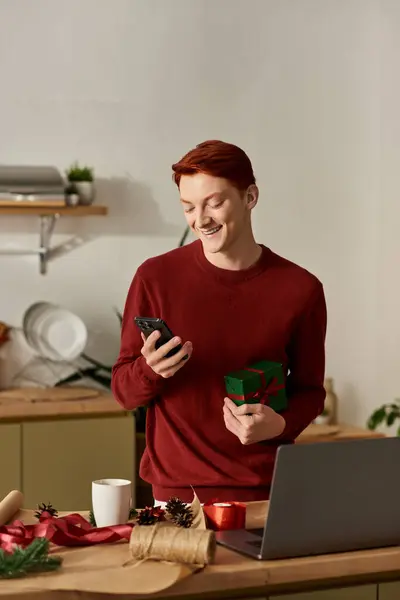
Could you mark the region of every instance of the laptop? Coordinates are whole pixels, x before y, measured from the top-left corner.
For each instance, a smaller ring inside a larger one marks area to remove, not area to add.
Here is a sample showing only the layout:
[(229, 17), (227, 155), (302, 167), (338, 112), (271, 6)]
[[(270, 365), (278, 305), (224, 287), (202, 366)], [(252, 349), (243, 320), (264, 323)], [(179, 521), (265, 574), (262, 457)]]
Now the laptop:
[(291, 558), (400, 545), (400, 520), (399, 516), (400, 498), (400, 437), (389, 437), (351, 441), (338, 441), (280, 446), (277, 453), (272, 482), (268, 512), (264, 528), (260, 530), (229, 530), (216, 533), (218, 543), (245, 555), (261, 560)]

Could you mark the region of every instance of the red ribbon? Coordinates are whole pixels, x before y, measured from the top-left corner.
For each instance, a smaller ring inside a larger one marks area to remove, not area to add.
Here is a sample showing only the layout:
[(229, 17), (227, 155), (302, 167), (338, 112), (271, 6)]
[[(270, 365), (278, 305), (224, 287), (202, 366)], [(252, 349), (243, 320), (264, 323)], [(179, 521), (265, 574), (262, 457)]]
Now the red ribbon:
[(284, 388), (284, 384), (278, 383), (277, 377), (272, 377), (267, 386), (266, 383), (265, 374), (262, 370), (249, 367), (244, 369), (244, 370), (257, 373), (260, 375), (261, 383), (261, 387), (258, 391), (249, 393), (245, 395), (229, 394), (229, 397), (234, 400), (246, 401), (250, 400), (259, 399), (260, 404), (268, 405), (268, 399), (272, 396), (276, 396), (279, 391)]
[(75, 513), (62, 517), (53, 517), (43, 513), (37, 524), (25, 525), (18, 519), (9, 525), (0, 526), (0, 548), (12, 554), (16, 545), (24, 547), (28, 546), (35, 538), (44, 537), (54, 544), (60, 546), (82, 546), (106, 543), (111, 543), (130, 539), (133, 523), (97, 528), (91, 526), (89, 522), (80, 515)]
[(238, 502), (223, 502), (211, 501), (204, 504), (203, 509), (207, 522), (207, 527), (215, 531), (238, 529), (245, 529), (246, 511), (246, 505)]

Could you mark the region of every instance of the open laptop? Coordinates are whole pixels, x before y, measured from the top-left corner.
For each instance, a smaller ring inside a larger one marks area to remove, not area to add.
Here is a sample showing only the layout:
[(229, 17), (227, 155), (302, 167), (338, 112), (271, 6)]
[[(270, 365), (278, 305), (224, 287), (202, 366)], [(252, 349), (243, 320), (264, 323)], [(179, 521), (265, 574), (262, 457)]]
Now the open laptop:
[(276, 459), (271, 489), (268, 513), (264, 530), (234, 530), (217, 532), (217, 542), (241, 553), (262, 560), (288, 558), (400, 545), (400, 520), (399, 516), (400, 498), (400, 437), (291, 445), (279, 447)]

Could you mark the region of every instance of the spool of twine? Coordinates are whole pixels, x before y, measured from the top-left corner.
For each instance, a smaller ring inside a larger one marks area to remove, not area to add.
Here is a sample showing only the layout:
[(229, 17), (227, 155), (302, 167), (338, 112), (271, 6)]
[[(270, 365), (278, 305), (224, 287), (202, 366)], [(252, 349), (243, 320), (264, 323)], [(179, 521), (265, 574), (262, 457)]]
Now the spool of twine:
[(149, 526), (137, 526), (133, 527), (129, 545), (132, 556), (138, 560), (149, 559), (187, 564), (192, 565), (204, 566), (213, 562), (216, 548), (216, 540), (214, 531), (179, 527), (167, 522), (162, 522)]

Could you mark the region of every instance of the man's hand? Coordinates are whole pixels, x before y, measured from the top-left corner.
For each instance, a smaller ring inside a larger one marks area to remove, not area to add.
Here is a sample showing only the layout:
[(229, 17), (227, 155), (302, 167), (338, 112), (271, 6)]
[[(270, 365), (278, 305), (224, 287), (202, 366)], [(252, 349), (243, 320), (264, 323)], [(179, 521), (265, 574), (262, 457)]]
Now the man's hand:
[(228, 430), (237, 436), (243, 445), (246, 445), (274, 438), (280, 435), (283, 431), (286, 425), (285, 419), (269, 407), (259, 403), (255, 404), (244, 404), (240, 406), (236, 406), (234, 402), (228, 398), (225, 397), (223, 411), (225, 424)]
[[(175, 337), (167, 343), (163, 344), (160, 348), (156, 349), (155, 344), (160, 335), (160, 331), (155, 331), (146, 339), (142, 332), (141, 336), (144, 343), (141, 352), (146, 361), (147, 365), (156, 373), (165, 378), (172, 377), (177, 371), (183, 367), (192, 354), (193, 348), (191, 342), (187, 342), (183, 345), (181, 350), (169, 358), (165, 357), (171, 350), (183, 342), (179, 337)], [(188, 358), (184, 359), (185, 355)]]

